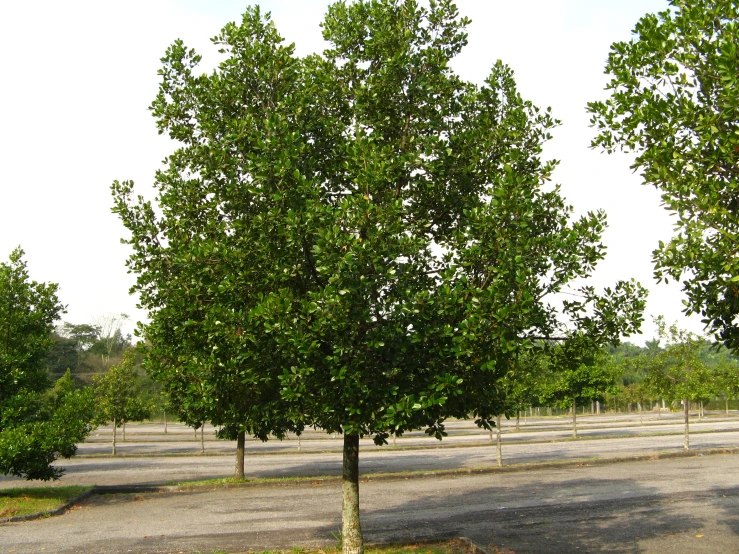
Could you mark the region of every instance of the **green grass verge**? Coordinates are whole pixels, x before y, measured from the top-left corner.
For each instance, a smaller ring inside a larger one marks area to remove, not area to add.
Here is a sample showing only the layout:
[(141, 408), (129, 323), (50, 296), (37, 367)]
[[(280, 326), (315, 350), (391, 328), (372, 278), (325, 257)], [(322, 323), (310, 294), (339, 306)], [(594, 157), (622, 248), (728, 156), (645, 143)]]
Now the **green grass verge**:
[(75, 497), (92, 488), (91, 486), (64, 486), (60, 487), (34, 487), (22, 488), (0, 489), (0, 518), (28, 515), (52, 510), (59, 507), (70, 499)]
[[(472, 550), (468, 544), (457, 539), (448, 541), (431, 543), (423, 543), (395, 546), (396, 545), (378, 546), (374, 546), (370, 545), (365, 547), (365, 554), (471, 554)], [(259, 554), (335, 554), (341, 552), (341, 547), (316, 550), (308, 550), (299, 548), (295, 548), (291, 550), (277, 551), (267, 551)], [(223, 551), (215, 551), (201, 554), (229, 554)]]

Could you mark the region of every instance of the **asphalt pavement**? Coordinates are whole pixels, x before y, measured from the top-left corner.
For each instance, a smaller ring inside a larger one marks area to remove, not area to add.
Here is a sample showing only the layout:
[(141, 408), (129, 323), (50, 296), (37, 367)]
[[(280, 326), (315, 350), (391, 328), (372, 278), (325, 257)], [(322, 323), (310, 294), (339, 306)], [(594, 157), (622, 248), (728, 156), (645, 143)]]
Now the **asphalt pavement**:
[[(613, 552), (620, 553), (663, 552), (718, 553), (739, 552), (739, 457), (733, 454), (685, 458), (478, 475), (455, 475), (421, 479), (365, 480), (360, 484), (362, 525), (366, 541), (377, 543), (443, 539), (463, 534), (484, 547), (498, 547), (502, 552), (533, 553)], [(306, 480), (299, 483), (177, 492), (94, 496), (64, 515), (38, 520), (0, 525), (0, 552), (33, 553), (44, 552), (105, 554), (183, 552), (236, 552), (336, 546), (332, 534), (339, 528), (341, 496), (338, 483)]]
[[(503, 552), (686, 552), (739, 553), (739, 453), (644, 461), (645, 454), (682, 452), (682, 426), (678, 417), (621, 415), (578, 418), (581, 440), (570, 440), (570, 422), (563, 418), (526, 418), (517, 432), (510, 421), (503, 428), (503, 462), (515, 471), (495, 470), (496, 448), (471, 422), (450, 422), (449, 435), (441, 444), (418, 432), (399, 439), (396, 446), (376, 447), (364, 440), (360, 454), (362, 522), (367, 541), (377, 543), (443, 539), (462, 535)], [(340, 523), (341, 496), (338, 481), (319, 477), (341, 475), (340, 440), (312, 430), (303, 437), (299, 453), (294, 436), (291, 440), (247, 443), (246, 477), (309, 477), (305, 480), (249, 484), (241, 487), (94, 495), (61, 516), (0, 525), (0, 552), (120, 553), (129, 552), (236, 552), (332, 546)], [(129, 426), (124, 449), (131, 455), (114, 457), (97, 455), (95, 448), (108, 448), (105, 427), (79, 448), (89, 454), (58, 462), (67, 472), (56, 484), (153, 485), (230, 476), (233, 470), (233, 443), (206, 440), (206, 456), (192, 453), (200, 444), (186, 427), (170, 425), (166, 436), (156, 424)], [(692, 422), (691, 448), (706, 452), (713, 448), (739, 448), (739, 420), (715, 413), (701, 423)], [(48, 485), (0, 476), (0, 487)], [(566, 466), (536, 467), (536, 462), (574, 461)], [(486, 474), (468, 474), (466, 470), (485, 468)], [(643, 461), (611, 463), (637, 456)]]

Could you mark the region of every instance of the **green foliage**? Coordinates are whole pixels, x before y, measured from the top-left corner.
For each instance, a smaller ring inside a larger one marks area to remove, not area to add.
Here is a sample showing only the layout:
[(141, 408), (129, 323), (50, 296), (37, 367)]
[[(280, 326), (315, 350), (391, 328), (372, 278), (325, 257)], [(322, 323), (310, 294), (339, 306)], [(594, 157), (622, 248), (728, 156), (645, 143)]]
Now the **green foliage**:
[[(540, 161), (541, 146), (557, 122), (518, 95), (511, 70), (497, 62), (483, 87), (464, 82), (451, 71), (449, 62), (466, 43), (466, 21), (449, 1), (435, 3), (428, 11), (412, 2), (333, 4), (322, 27), (330, 46), (323, 55), (297, 58), (258, 9), (247, 10), (240, 24), (228, 24), (214, 40), (227, 56), (212, 76), (195, 73), (201, 57), (178, 41), (164, 55), (160, 92), (152, 106), (159, 128), (181, 144), (156, 179), (161, 216), (145, 200), (132, 201), (132, 183), (114, 183), (115, 209), (131, 232), (132, 255), (128, 266), (139, 276), (136, 288), (153, 321), (142, 331), (151, 347), (146, 366), (190, 419), (245, 426), (257, 436), (314, 423), (329, 432), (368, 434), (383, 443), (389, 434), (426, 425), (430, 434), (443, 435), (443, 417), (474, 412), (483, 424), (504, 409), (491, 392), (524, 345), (559, 332), (558, 312), (545, 300), (577, 277), (587, 277), (604, 252), (599, 240), (606, 221), (602, 211), (572, 222), (558, 188), (544, 189), (555, 163)], [(621, 282), (602, 296), (583, 286), (582, 300), (565, 302), (564, 313), (577, 333), (612, 340), (639, 327), (645, 292), (637, 284)]]
[(705, 363), (701, 360), (700, 353), (702, 342), (698, 337), (686, 331), (679, 329), (675, 323), (668, 327), (660, 316), (657, 320), (660, 338), (666, 342), (664, 348), (648, 360), (647, 364), (648, 374), (645, 384), (646, 389), (656, 397), (674, 401), (688, 400), (693, 401), (706, 401), (716, 394), (716, 389), (712, 375)]
[(58, 478), (63, 470), (49, 465), (60, 456), (69, 457), (76, 452), (76, 443), (84, 440), (91, 429), (92, 398), (86, 391), (74, 391), (69, 373), (53, 391), (46, 391), (50, 384), (46, 370), (46, 360), (53, 341), (51, 337), (54, 323), (63, 309), (56, 296), (57, 285), (38, 283), (29, 279), (22, 250), (17, 249), (11, 254), (9, 263), (0, 263), (0, 473), (45, 480)]
[(678, 216), (678, 235), (654, 251), (655, 275), (658, 280), (684, 278), (683, 286), (688, 298), (685, 311), (701, 314), (706, 325), (728, 348), (739, 349), (739, 259), (735, 254), (739, 240), (739, 90), (737, 73), (739, 44), (739, 5), (733, 0), (670, 0), (671, 9), (655, 15), (646, 15), (637, 23), (632, 41), (613, 43), (605, 70), (613, 77), (608, 87), (612, 95), (607, 101), (589, 103), (593, 125), (600, 131), (592, 145), (613, 153), (617, 148), (638, 153), (633, 168), (640, 170), (645, 183), (659, 188), (665, 208)]
[(125, 353), (120, 364), (111, 367), (106, 374), (95, 377), (93, 382), (96, 402), (96, 422), (103, 425), (113, 421), (117, 427), (127, 422), (140, 421), (148, 417), (151, 409), (150, 405), (142, 395), (142, 379), (138, 375), (135, 350), (131, 349)]
[(550, 369), (549, 380), (541, 387), (540, 400), (543, 404), (562, 409), (568, 409), (574, 405), (595, 401), (603, 401), (606, 395), (616, 392), (616, 380), (618, 373), (617, 367), (612, 363), (612, 359), (602, 349), (581, 341), (572, 341), (556, 346), (552, 351), (550, 357)]
[(77, 343), (73, 340), (60, 335), (57, 329), (51, 336), (53, 343), (48, 353), (46, 364), (49, 373), (53, 376), (63, 375), (67, 369), (77, 369), (79, 365), (79, 357)]

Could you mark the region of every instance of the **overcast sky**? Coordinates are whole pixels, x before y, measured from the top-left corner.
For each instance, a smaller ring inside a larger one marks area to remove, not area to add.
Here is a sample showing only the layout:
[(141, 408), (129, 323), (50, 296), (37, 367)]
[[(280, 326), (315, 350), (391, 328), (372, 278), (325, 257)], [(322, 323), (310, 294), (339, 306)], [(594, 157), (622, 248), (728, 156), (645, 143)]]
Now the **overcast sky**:
[[(147, 108), (157, 92), (159, 59), (176, 37), (205, 55), (204, 66), (212, 68), (214, 51), (209, 41), (226, 22), (237, 20), (248, 3), (229, 0), (128, 0), (124, 2), (27, 0), (0, 4), (0, 51), (4, 52), (0, 107), (0, 258), (4, 260), (15, 246), (22, 245), (33, 279), (60, 283), (60, 300), (69, 307), (64, 319), (76, 323), (89, 322), (102, 313), (128, 313), (134, 321), (145, 317), (127, 291), (135, 279), (125, 271), (127, 247), (118, 242), (126, 230), (111, 212), (110, 184), (114, 179), (134, 181), (147, 194), (155, 171), (174, 146), (167, 138), (158, 136)], [(603, 208), (608, 212), (609, 228), (604, 237), (609, 253), (595, 275), (595, 287), (606, 286), (621, 278), (636, 278), (651, 290), (643, 336), (630, 339), (639, 344), (654, 334), (650, 315), (662, 314), (697, 332), (702, 328), (698, 319), (684, 320), (680, 287), (654, 284), (650, 251), (672, 235), (672, 224), (654, 189), (643, 186), (624, 155), (608, 156), (587, 148), (594, 133), (588, 126), (585, 102), (605, 98), (603, 69), (611, 42), (628, 39), (639, 16), (667, 8), (667, 0), (457, 0), (461, 13), (471, 18), (468, 46), (453, 66), (463, 78), (480, 83), (498, 58), (514, 68), (521, 94), (541, 106), (550, 106), (562, 123), (545, 153), (562, 161), (554, 176), (577, 213)], [(259, 3), (265, 11), (271, 11), (279, 31), (302, 55), (324, 49), (319, 24), (329, 2), (318, 0), (272, 0)]]

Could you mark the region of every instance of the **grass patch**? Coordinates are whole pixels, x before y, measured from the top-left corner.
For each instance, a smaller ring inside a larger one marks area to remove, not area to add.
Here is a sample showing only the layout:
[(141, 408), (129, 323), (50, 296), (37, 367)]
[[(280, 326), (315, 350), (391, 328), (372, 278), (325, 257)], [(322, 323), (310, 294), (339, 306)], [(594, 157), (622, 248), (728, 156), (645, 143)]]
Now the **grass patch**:
[(441, 543), (423, 544), (417, 544), (401, 546), (371, 547), (365, 551), (369, 554), (470, 554), (472, 551), (469, 545), (457, 539)]
[(37, 487), (0, 489), (0, 518), (19, 516), (45, 512), (55, 509), (74, 497), (92, 488), (91, 486), (65, 486), (61, 487)]
[(201, 480), (180, 482), (172, 481), (165, 482), (166, 485), (173, 486), (187, 487), (194, 486), (194, 487), (205, 486), (224, 487), (252, 482), (255, 480), (246, 478), (240, 479), (232, 477), (227, 478), (217, 478)]
[[(448, 541), (431, 543), (422, 543), (398, 546), (393, 545), (381, 546), (365, 546), (365, 554), (472, 554), (474, 550), (466, 543), (457, 539)], [(342, 552), (340, 548), (332, 548), (317, 550), (308, 550), (296, 548), (291, 550), (263, 552), (259, 554), (334, 554)]]

